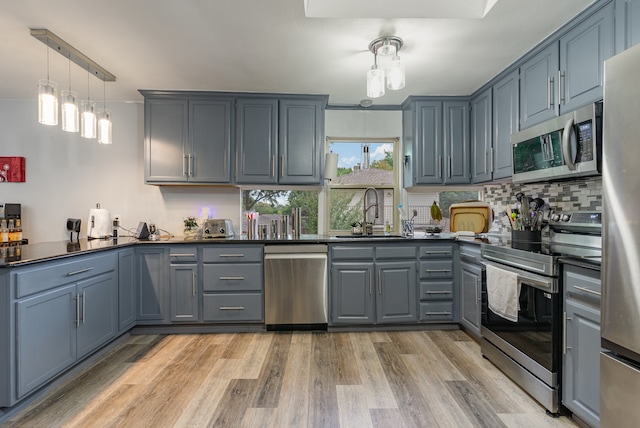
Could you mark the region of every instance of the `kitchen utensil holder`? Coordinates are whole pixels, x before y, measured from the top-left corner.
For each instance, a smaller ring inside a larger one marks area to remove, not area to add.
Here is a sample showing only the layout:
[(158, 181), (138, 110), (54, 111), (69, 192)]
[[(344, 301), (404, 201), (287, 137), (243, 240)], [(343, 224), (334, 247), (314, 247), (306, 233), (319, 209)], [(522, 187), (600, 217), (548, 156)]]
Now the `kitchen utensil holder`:
[(513, 248), (536, 252), (541, 250), (541, 231), (521, 230), (511, 230), (511, 236), (512, 246)]

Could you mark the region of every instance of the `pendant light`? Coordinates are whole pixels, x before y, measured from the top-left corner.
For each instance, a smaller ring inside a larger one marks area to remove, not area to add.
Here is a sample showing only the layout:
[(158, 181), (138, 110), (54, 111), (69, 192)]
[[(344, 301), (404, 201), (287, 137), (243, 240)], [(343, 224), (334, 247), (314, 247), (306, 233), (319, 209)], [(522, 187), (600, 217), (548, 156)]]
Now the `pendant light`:
[(79, 132), (79, 113), (77, 99), (77, 93), (71, 90), (71, 61), (69, 57), (69, 90), (61, 90), (62, 112), (62, 130), (69, 132)]
[(403, 45), (402, 39), (396, 36), (379, 37), (372, 41), (369, 46), (369, 50), (374, 54), (374, 64), (371, 69), (367, 73), (367, 95), (372, 98), (383, 96), (385, 93), (385, 89), (398, 90), (405, 87), (405, 81), (406, 69), (398, 54)]
[(112, 131), (111, 112), (106, 109), (106, 83), (107, 82), (103, 81), (103, 109), (99, 110), (97, 115), (98, 119), (97, 136), (99, 144), (112, 144)]
[(90, 100), (90, 94), (89, 71), (88, 69), (87, 88), (88, 86), (87, 96), (87, 100), (81, 100), (81, 137), (89, 139), (93, 139), (96, 138), (96, 126), (97, 124), (95, 111), (96, 111), (96, 103)]
[(47, 44), (47, 79), (43, 79), (39, 80), (38, 89), (38, 119), (39, 123), (47, 125), (58, 125), (58, 107), (57, 88), (56, 90), (57, 83), (49, 80), (49, 47)]

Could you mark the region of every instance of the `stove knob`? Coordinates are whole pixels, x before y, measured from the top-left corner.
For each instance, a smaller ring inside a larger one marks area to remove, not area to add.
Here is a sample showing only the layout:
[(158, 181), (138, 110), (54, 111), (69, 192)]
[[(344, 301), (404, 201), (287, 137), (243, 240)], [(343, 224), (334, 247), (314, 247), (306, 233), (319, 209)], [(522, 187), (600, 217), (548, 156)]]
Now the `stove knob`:
[(570, 220), (570, 215), (566, 214), (563, 214), (561, 218), (562, 221), (567, 222)]
[(551, 220), (553, 221), (557, 221), (556, 222), (560, 220), (560, 215), (558, 214), (554, 214), (551, 216)]

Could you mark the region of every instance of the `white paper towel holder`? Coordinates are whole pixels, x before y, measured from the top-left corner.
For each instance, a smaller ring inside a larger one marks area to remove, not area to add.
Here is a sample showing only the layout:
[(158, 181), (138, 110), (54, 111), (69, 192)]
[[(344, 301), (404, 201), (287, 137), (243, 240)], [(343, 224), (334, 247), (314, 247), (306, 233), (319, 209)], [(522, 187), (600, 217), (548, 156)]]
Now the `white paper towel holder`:
[(325, 156), (325, 162), (324, 179), (331, 181), (337, 177), (338, 153), (328, 152)]

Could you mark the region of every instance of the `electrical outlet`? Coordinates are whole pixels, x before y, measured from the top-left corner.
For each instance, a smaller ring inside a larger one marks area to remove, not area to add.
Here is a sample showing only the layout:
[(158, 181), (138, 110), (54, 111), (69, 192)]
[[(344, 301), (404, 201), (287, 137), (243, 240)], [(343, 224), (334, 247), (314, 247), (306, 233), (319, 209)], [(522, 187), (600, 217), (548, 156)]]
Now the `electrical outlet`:
[(116, 226), (120, 226), (122, 223), (122, 219), (121, 215), (117, 214), (118, 215), (114, 215), (113, 220), (114, 221)]

